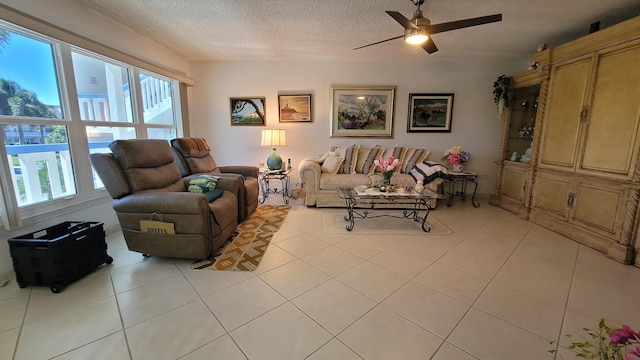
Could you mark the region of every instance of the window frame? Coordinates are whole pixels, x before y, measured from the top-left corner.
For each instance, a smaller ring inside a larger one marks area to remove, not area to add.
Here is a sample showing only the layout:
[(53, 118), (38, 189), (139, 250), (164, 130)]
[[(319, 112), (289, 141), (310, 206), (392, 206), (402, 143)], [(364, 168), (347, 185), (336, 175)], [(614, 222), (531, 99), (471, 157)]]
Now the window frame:
[[(0, 182), (0, 199), (4, 204), (0, 208), (0, 228), (7, 228), (3, 224), (11, 224), (8, 228), (18, 225), (24, 220), (28, 221), (58, 216), (60, 210), (67, 211), (88, 206), (93, 201), (100, 199), (110, 199), (105, 189), (94, 187), (92, 167), (88, 155), (90, 153), (86, 127), (112, 127), (134, 128), (137, 138), (148, 138), (148, 129), (172, 129), (176, 137), (182, 136), (184, 123), (181, 102), (186, 100), (181, 94), (180, 80), (176, 79), (141, 68), (50, 37), (40, 33), (0, 19), (0, 28), (52, 45), (53, 56), (62, 113), (62, 119), (41, 118), (0, 115), (0, 125), (9, 124), (45, 124), (66, 126), (70, 156), (72, 160), (72, 173), (75, 183), (76, 193), (65, 197), (26, 205), (18, 206), (11, 176), (4, 176)], [(72, 51), (98, 60), (126, 68), (131, 91), (133, 122), (118, 122), (81, 120), (72, 55)], [(142, 112), (139, 78), (142, 73), (170, 82), (172, 91), (171, 104), (174, 124), (146, 124)], [(5, 144), (4, 132), (0, 130), (0, 142), (3, 146), (0, 150), (0, 168), (4, 171), (13, 169), (8, 160)], [(10, 213), (19, 216), (18, 221), (10, 216), (5, 218)]]

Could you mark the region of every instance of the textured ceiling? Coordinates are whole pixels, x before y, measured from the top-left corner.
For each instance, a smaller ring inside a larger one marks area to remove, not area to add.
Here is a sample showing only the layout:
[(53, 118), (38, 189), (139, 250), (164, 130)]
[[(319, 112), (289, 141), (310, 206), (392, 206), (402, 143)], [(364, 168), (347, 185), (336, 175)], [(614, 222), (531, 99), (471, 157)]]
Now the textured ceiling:
[(107, 16), (195, 61), (220, 60), (334, 60), (338, 61), (435, 58), (448, 59), (471, 57), (526, 57), (535, 52), (538, 44), (545, 43), (554, 46), (587, 34), (591, 23), (600, 21), (602, 29), (640, 14), (640, 0), (426, 0), (422, 8), (424, 15), (434, 24), (467, 18), (503, 13), (501, 22), (436, 34), (432, 37), (440, 50), (431, 56), (419, 47), (407, 45), (400, 39), (358, 50), (351, 50), (355, 47), (401, 35), (404, 29), (383, 11), (394, 10), (411, 19), (415, 7), (411, 0), (145, 0), (74, 0)]

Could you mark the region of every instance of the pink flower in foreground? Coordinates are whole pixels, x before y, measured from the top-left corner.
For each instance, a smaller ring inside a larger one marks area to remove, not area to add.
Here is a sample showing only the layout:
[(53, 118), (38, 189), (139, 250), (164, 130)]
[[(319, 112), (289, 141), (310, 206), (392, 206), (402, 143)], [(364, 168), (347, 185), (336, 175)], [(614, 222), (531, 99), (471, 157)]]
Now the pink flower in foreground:
[(612, 345), (621, 344), (625, 344), (628, 340), (633, 339), (640, 339), (640, 333), (634, 331), (627, 325), (623, 325), (622, 329), (613, 330), (609, 334), (610, 342)]
[(451, 154), (447, 157), (447, 161), (451, 164), (458, 164), (461, 162), (460, 155), (458, 154)]
[[(625, 360), (635, 360), (640, 359), (640, 345), (637, 345), (637, 346), (629, 350), (626, 356), (625, 355)], [(635, 358), (633, 357), (632, 356), (632, 355), (636, 357)]]

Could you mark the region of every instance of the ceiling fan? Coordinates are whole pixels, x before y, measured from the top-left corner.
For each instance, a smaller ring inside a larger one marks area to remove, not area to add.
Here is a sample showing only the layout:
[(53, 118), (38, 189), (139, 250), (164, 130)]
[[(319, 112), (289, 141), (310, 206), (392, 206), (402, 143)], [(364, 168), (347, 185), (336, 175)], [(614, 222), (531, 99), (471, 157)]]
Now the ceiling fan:
[(434, 34), (463, 28), (497, 22), (502, 20), (502, 14), (497, 14), (437, 24), (432, 25), (430, 20), (424, 17), (420, 7), (424, 2), (424, 0), (409, 0), (417, 6), (412, 19), (408, 19), (398, 12), (394, 11), (387, 11), (385, 12), (405, 28), (404, 35), (399, 36), (354, 48), (355, 50), (397, 39), (404, 37), (405, 42), (422, 46), (424, 50), (431, 54), (439, 50), (438, 49), (430, 36)]

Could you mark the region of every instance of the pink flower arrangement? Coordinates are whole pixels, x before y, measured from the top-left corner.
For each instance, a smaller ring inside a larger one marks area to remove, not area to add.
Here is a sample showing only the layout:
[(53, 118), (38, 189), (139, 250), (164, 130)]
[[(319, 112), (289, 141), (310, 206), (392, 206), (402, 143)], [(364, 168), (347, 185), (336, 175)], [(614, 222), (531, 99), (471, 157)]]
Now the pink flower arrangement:
[[(581, 342), (573, 342), (568, 348), (577, 352), (576, 356), (581, 358), (603, 360), (640, 360), (640, 332), (635, 331), (627, 325), (623, 325), (622, 329), (613, 329), (607, 326), (602, 318), (599, 323), (599, 331), (596, 333), (586, 329), (585, 330), (595, 343), (588, 340)], [(553, 353), (557, 350), (549, 350)]]
[(392, 176), (396, 169), (400, 167), (402, 163), (398, 159), (394, 159), (394, 156), (389, 156), (386, 160), (382, 156), (378, 160), (374, 160), (374, 165), (376, 165), (377, 169), (383, 176), (388, 181)]
[(450, 164), (454, 165), (455, 164), (463, 164), (470, 159), (470, 153), (464, 150), (459, 146), (454, 146), (446, 151), (443, 156), (442, 160), (446, 160)]

